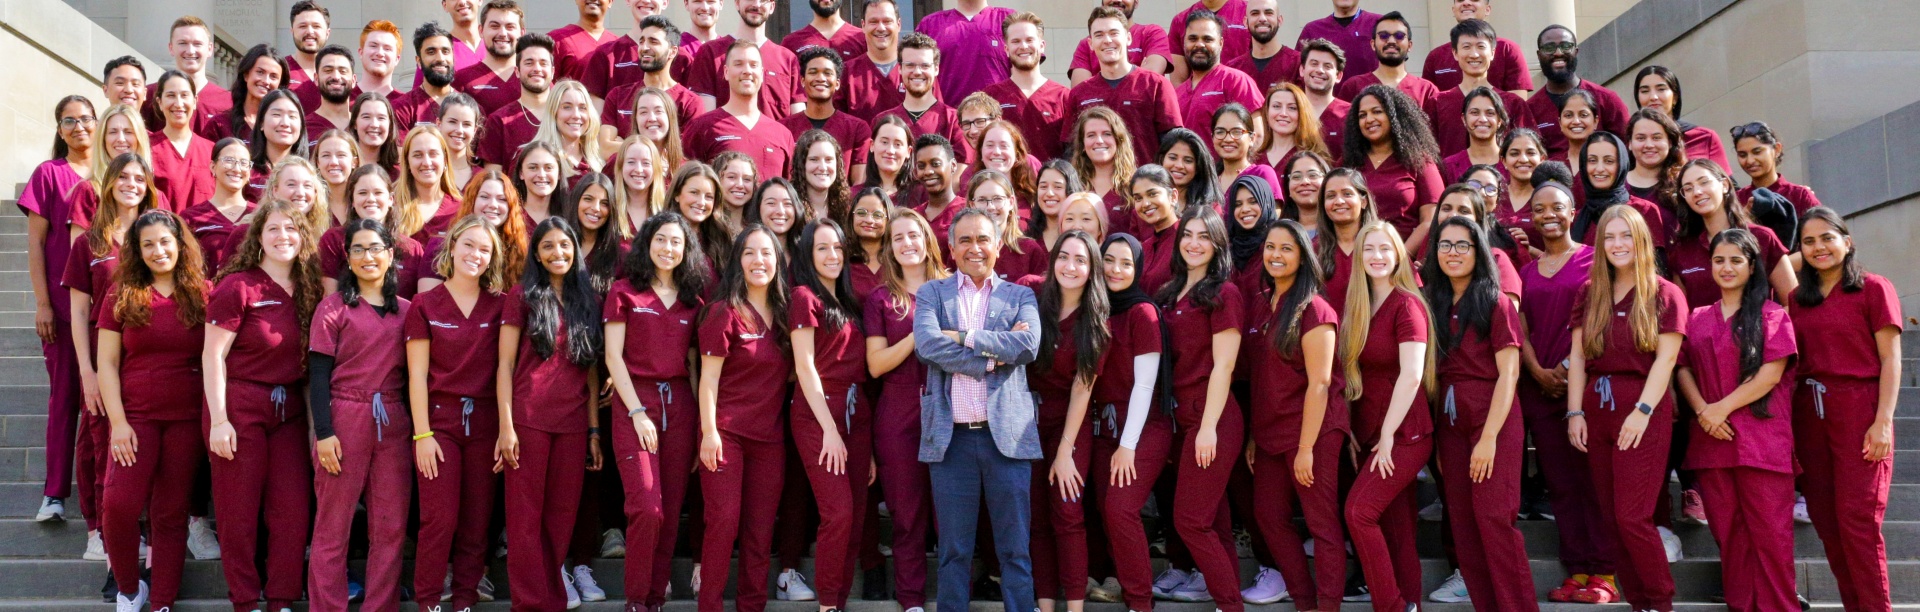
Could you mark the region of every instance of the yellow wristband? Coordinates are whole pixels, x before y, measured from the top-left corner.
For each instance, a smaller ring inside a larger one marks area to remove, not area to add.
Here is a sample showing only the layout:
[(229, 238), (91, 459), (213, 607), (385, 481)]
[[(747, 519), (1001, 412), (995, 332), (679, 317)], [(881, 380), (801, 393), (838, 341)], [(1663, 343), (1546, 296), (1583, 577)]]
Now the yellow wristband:
[(411, 437), (413, 441), (418, 441), (433, 437), (435, 432), (429, 431), (423, 433), (415, 434)]

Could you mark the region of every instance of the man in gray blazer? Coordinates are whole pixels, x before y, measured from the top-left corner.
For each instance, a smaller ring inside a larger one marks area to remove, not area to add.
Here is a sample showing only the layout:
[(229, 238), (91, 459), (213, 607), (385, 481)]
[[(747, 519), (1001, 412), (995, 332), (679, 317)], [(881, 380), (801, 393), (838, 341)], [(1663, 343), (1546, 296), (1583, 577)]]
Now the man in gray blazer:
[(1024, 366), (1037, 358), (1040, 322), (1035, 295), (1027, 288), (999, 279), (993, 269), (1001, 247), (997, 225), (982, 209), (967, 208), (958, 212), (948, 236), (960, 274), (924, 284), (917, 294), (914, 334), (917, 355), (929, 367), (922, 402), (922, 435), (919, 458), (929, 466), (939, 532), (938, 607), (942, 612), (967, 611), (979, 508), (984, 500), (1001, 566), (1001, 586), (1007, 612), (1037, 610), (1029, 550), (1032, 462), (1042, 458), (1033, 399), (1027, 385)]

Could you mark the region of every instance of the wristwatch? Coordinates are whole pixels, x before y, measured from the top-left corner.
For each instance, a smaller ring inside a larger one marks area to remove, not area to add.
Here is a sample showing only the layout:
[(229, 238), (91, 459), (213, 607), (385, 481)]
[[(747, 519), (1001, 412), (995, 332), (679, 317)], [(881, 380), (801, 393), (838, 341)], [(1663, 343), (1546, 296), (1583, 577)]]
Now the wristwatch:
[(1653, 406), (1643, 402), (1636, 403), (1636, 410), (1643, 414), (1650, 415), (1655, 411)]

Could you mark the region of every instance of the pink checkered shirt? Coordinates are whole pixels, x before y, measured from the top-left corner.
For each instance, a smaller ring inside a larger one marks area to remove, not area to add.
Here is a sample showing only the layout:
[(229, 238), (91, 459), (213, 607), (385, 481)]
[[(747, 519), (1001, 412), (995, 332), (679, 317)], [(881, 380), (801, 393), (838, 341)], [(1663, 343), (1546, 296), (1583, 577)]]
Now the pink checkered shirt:
[[(981, 330), (984, 326), (992, 292), (999, 280), (995, 274), (987, 274), (983, 282), (975, 283), (967, 274), (960, 274), (958, 284), (959, 318), (957, 331), (972, 332)], [(957, 373), (952, 375), (950, 398), (954, 423), (967, 423), (987, 420), (988, 386), (985, 380)]]

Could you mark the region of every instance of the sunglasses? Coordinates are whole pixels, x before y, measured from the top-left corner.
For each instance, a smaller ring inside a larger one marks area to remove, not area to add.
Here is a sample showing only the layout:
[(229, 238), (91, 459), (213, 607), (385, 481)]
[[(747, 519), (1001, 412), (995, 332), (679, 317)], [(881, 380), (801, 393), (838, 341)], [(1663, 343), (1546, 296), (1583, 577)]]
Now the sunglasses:
[(1758, 138), (1765, 140), (1773, 136), (1773, 133), (1769, 126), (1763, 122), (1757, 121), (1734, 127), (1731, 131), (1732, 138), (1736, 141), (1750, 137)]
[(1392, 32), (1377, 32), (1375, 37), (1379, 40), (1385, 42), (1390, 41), (1395, 42), (1399, 42), (1408, 40), (1410, 36), (1407, 32), (1401, 31), (1396, 31)]

